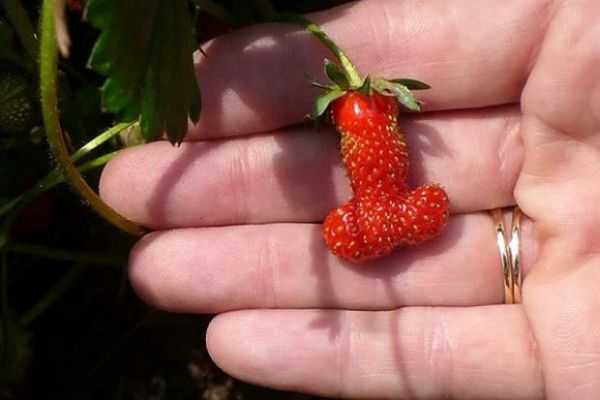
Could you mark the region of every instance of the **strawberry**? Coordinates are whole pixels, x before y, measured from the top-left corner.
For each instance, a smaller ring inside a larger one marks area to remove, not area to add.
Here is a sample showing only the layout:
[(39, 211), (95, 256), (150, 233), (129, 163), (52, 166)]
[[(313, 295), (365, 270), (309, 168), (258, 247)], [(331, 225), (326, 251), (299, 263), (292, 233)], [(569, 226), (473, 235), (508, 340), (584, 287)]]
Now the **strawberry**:
[(39, 108), (34, 88), (29, 76), (17, 70), (4, 69), (0, 69), (0, 135), (7, 134), (17, 134), (29, 131), (36, 126), (40, 118)]
[(412, 245), (419, 244), (436, 236), (446, 227), (448, 216), (448, 198), (443, 189), (435, 185), (427, 185), (409, 189), (407, 182), (409, 159), (407, 145), (397, 123), (398, 99), (373, 92), (370, 97), (358, 91), (349, 91), (331, 104), (331, 117), (336, 128), (341, 135), (341, 151), (354, 194), (351, 200), (332, 211), (326, 218), (322, 228), (325, 241), (334, 254), (355, 261), (362, 261), (382, 256), (389, 253), (398, 246), (408, 244)]
[(326, 244), (335, 255), (357, 262), (372, 259), (386, 255), (400, 245), (418, 245), (437, 236), (446, 228), (449, 215), (449, 199), (443, 188), (437, 185), (423, 185), (412, 189), (408, 183), (409, 154), (407, 144), (398, 124), (398, 117), (401, 105), (413, 111), (419, 111), (421, 103), (413, 97), (411, 90), (428, 89), (428, 85), (414, 79), (362, 79), (348, 58), (319, 27), (299, 16), (295, 21), (300, 23), (321, 40), (337, 56), (342, 68), (330, 61), (325, 59), (325, 73), (335, 83), (330, 86), (314, 83), (325, 90), (316, 100), (311, 116), (316, 119), (327, 114), (341, 137), (341, 152), (354, 195), (349, 201), (333, 210), (324, 221), (322, 231)]

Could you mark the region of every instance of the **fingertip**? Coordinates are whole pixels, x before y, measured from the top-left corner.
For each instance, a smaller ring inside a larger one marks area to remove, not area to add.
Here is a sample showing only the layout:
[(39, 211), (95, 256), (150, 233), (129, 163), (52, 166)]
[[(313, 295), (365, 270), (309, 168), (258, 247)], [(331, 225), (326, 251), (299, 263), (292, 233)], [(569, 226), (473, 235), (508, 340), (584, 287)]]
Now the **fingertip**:
[(229, 312), (217, 315), (212, 319), (208, 326), (206, 333), (206, 347), (211, 358), (221, 369), (226, 369), (229, 363), (227, 361), (231, 359), (230, 351), (232, 348), (232, 341), (237, 343), (236, 336), (238, 335), (232, 335), (232, 331), (236, 331), (240, 328), (237, 324), (232, 324), (232, 320), (231, 316), (237, 312)]
[(143, 171), (150, 167), (145, 159), (146, 145), (142, 145), (125, 149), (116, 154), (106, 165), (102, 172), (99, 183), (99, 195), (106, 204), (118, 213), (130, 220), (138, 224), (147, 225), (148, 218), (144, 218), (143, 211), (136, 203), (135, 191), (139, 190), (139, 186), (145, 185), (140, 179), (139, 171)]
[(271, 373), (268, 348), (270, 341), (259, 332), (265, 330), (261, 326), (268, 325), (268, 319), (260, 316), (264, 314), (259, 310), (245, 310), (224, 313), (216, 316), (209, 324), (206, 336), (206, 345), (209, 355), (218, 367), (230, 375), (249, 382), (256, 382), (260, 377)]
[(115, 155), (104, 167), (101, 174), (99, 184), (99, 194), (103, 201), (113, 209), (117, 210), (122, 202), (121, 194), (122, 192), (121, 187), (126, 180), (124, 175), (122, 166), (123, 162), (123, 151)]
[(167, 294), (172, 291), (172, 280), (170, 268), (170, 263), (164, 261), (164, 253), (157, 239), (162, 233), (157, 232), (153, 232), (147, 234), (136, 243), (131, 250), (130, 254), (128, 272), (129, 280), (132, 287), (138, 297), (148, 304), (158, 309), (165, 310), (169, 308), (171, 304), (167, 300)]
[[(231, 266), (224, 262), (223, 255), (227, 251), (231, 252), (228, 241), (218, 228), (199, 229), (195, 228), (189, 228), (153, 232), (148, 234), (138, 241), (131, 250), (129, 266), (129, 279), (137, 295), (148, 304), (159, 309), (174, 312), (201, 313), (213, 313), (220, 310), (237, 308), (239, 304), (244, 304), (245, 296), (255, 294), (256, 286), (245, 290), (240, 281), (234, 273), (222, 273)], [(220, 237), (223, 243), (218, 243), (215, 237)]]

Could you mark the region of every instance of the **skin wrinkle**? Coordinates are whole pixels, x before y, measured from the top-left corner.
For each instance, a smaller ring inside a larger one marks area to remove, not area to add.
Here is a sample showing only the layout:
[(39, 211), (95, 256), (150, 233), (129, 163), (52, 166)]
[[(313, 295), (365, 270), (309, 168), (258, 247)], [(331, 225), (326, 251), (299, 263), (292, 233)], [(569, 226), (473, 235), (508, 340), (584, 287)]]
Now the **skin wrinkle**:
[[(576, 356), (582, 354), (580, 348), (591, 338), (581, 335), (576, 324), (572, 323), (572, 316), (581, 314), (593, 316), (593, 320), (590, 319), (586, 322), (594, 326), (598, 325), (596, 309), (598, 305), (584, 301), (589, 298), (598, 299), (594, 296), (584, 296), (583, 292), (581, 300), (575, 296), (569, 296), (570, 292), (566, 294), (570, 301), (562, 304), (563, 307), (559, 308), (555, 319), (564, 322), (556, 327), (550, 336), (544, 336), (542, 343), (542, 348), (547, 347), (553, 347), (560, 350), (551, 354), (544, 353), (544, 363), (548, 370), (556, 374), (567, 375), (565, 381), (570, 387), (571, 392), (580, 380), (580, 375), (575, 372), (571, 372), (567, 367), (573, 363)], [(571, 291), (574, 290), (567, 282), (578, 279), (571, 274), (568, 278), (562, 280), (566, 283), (565, 287), (569, 287)], [(544, 282), (548, 287), (542, 290), (553, 290), (553, 281)], [(564, 358), (569, 359), (569, 364), (564, 364)], [(590, 284), (595, 290), (593, 283), (591, 279)], [(597, 261), (591, 264), (597, 266)], [(578, 301), (578, 303), (573, 304), (573, 301)]]
[[(373, 40), (371, 48), (376, 49), (375, 54), (379, 54), (382, 55), (387, 53), (386, 49), (392, 48), (392, 32), (394, 29), (394, 25), (391, 21), (390, 14), (387, 1), (385, 2), (377, 9), (384, 18), (374, 18), (368, 19), (369, 35), (373, 38), (377, 38), (377, 40)], [(386, 32), (386, 35), (377, 35), (377, 32), (381, 30)], [(375, 24), (374, 20), (378, 20), (379, 24)], [(378, 61), (379, 61), (384, 57), (380, 57)]]
[(265, 290), (261, 292), (266, 294), (269, 298), (266, 302), (270, 308), (282, 308), (278, 299), (285, 298), (287, 297), (279, 293), (277, 289), (280, 286), (284, 286), (279, 283), (282, 281), (280, 271), (284, 265), (284, 261), (278, 248), (279, 241), (274, 236), (272, 231), (266, 235), (263, 250), (258, 249), (259, 254), (260, 254), (257, 271), (268, 271), (268, 273), (264, 274), (263, 283)]
[[(257, 199), (270, 199), (270, 187), (272, 183), (267, 177), (270, 174), (267, 169), (272, 168), (272, 156), (267, 141), (258, 141), (258, 146), (246, 146), (245, 153), (245, 161), (244, 166), (247, 173), (246, 181), (248, 186), (243, 194), (247, 199), (247, 207), (245, 215), (249, 216), (249, 222), (259, 221), (263, 219), (262, 211), (263, 209), (260, 204), (256, 204)], [(244, 194), (249, 192), (250, 187), (252, 187), (252, 191), (258, 195), (249, 197)], [(241, 141), (239, 146), (245, 146)]]
[(333, 336), (333, 340), (335, 340), (335, 360), (333, 364), (336, 365), (337, 373), (336, 381), (339, 388), (339, 397), (341, 397), (345, 394), (350, 394), (352, 385), (348, 382), (351, 382), (351, 377), (349, 373), (349, 368), (360, 353), (355, 347), (353, 341), (353, 329), (348, 327), (347, 319), (343, 318), (342, 317), (340, 323), (342, 327), (337, 335)]
[[(581, 357), (581, 350), (582, 346), (589, 338), (581, 335), (578, 327), (567, 323), (558, 327), (553, 333), (551, 337), (552, 345), (560, 349), (560, 353), (554, 354), (554, 357), (558, 356), (562, 358), (565, 354), (570, 356), (572, 363), (564, 366), (556, 366), (559, 368), (576, 367), (579, 363), (577, 359)], [(590, 304), (575, 298), (571, 298), (561, 309), (556, 312), (556, 318), (561, 321), (570, 322), (572, 315), (576, 315), (585, 310), (590, 310), (585, 314), (590, 315), (594, 315), (594, 304)], [(581, 272), (575, 269), (566, 279), (571, 280), (577, 279), (573, 276)], [(588, 362), (588, 356), (584, 357)]]
[[(288, 40), (285, 44), (291, 51), (291, 57), (294, 61), (295, 65), (311, 65), (312, 59), (314, 56), (313, 52), (299, 40)], [(282, 100), (286, 102), (288, 110), (294, 110), (298, 108), (298, 99), (291, 96), (282, 96)], [(291, 125), (295, 122), (298, 123), (309, 120), (309, 108), (306, 108), (307, 112), (300, 120), (292, 122), (288, 124), (282, 124), (278, 122), (271, 126)], [(307, 37), (311, 36), (310, 32), (301, 31), (289, 33), (287, 36), (293, 38), (293, 37), (303, 35)], [(306, 74), (310, 72), (305, 70), (305, 80), (307, 85), (312, 91), (312, 96), (317, 96), (319, 92), (316, 88), (309, 84)], [(285, 92), (288, 84), (287, 79), (281, 79), (282, 91)], [(322, 71), (318, 71), (321, 73), (314, 78), (318, 81), (325, 82)], [(311, 43), (312, 45), (316, 45), (316, 43)], [(268, 129), (265, 131), (269, 131), (273, 129)]]
[[(384, 15), (384, 19), (385, 23), (382, 29), (386, 31), (388, 35), (382, 36), (383, 48), (390, 48), (392, 41), (393, 41), (392, 36), (392, 28), (396, 25), (392, 23), (392, 19), (389, 12), (388, 3), (384, 3), (380, 9), (382, 14)], [(372, 18), (370, 21), (370, 25), (374, 32), (378, 28), (374, 26)], [(378, 43), (373, 44), (377, 47)], [(383, 54), (384, 52), (379, 51)]]
[(431, 317), (430, 320), (424, 323), (425, 329), (425, 333), (421, 335), (422, 345), (423, 350), (422, 355), (424, 359), (423, 364), (426, 370), (432, 372), (428, 381), (433, 382), (436, 387), (445, 388), (442, 392), (436, 393), (439, 398), (443, 399), (452, 397), (453, 385), (452, 386), (454, 365), (452, 357), (447, 356), (454, 350), (450, 344), (449, 332), (446, 318), (441, 313), (428, 313)]
[[(498, 135), (500, 142), (497, 147), (498, 151), (499, 166), (498, 170), (500, 179), (499, 182), (501, 187), (500, 192), (505, 193), (511, 193), (513, 198), (516, 184), (522, 163), (523, 155), (523, 142), (520, 136), (521, 120), (518, 115), (508, 116), (504, 121), (504, 135)], [(520, 159), (520, 162), (515, 162), (514, 159)], [(520, 144), (517, 146), (514, 145), (515, 142)]]
[[(553, 130), (572, 136), (591, 135), (597, 130), (588, 104), (592, 86), (583, 80), (575, 78), (581, 76), (593, 76), (600, 61), (599, 52), (589, 48), (598, 44), (593, 33), (594, 26), (598, 29), (594, 21), (590, 21), (590, 11), (583, 15), (582, 7), (590, 2), (564, 1), (556, 5), (552, 23), (545, 37), (548, 44), (542, 51), (541, 67), (533, 70), (531, 76), (536, 78), (524, 88), (524, 112), (532, 115), (542, 121)], [(569, 91), (570, 102), (559, 102), (555, 100), (558, 93)], [(592, 32), (584, 27), (591, 26)], [(576, 58), (576, 63), (572, 62)]]
[[(562, 174), (556, 175), (556, 171), (564, 170), (564, 164), (571, 159), (578, 159), (580, 155), (579, 150), (573, 149), (573, 145), (578, 144), (584, 147), (589, 147), (590, 137), (581, 138), (576, 136), (565, 135), (561, 132), (548, 125), (541, 119), (533, 115), (527, 115), (523, 117), (522, 129), (526, 130), (523, 134), (527, 133), (527, 140), (523, 143), (527, 147), (531, 147), (534, 149), (530, 153), (532, 156), (543, 157), (546, 162), (542, 162), (528, 163), (537, 165), (536, 171), (531, 171), (531, 168), (523, 169), (520, 173), (528, 176), (533, 180), (540, 180), (544, 183), (549, 183), (562, 182), (566, 177)], [(553, 152), (552, 157), (544, 156), (549, 152)]]
[[(593, 84), (593, 88), (590, 95), (589, 106), (593, 117), (595, 121), (595, 125), (600, 128), (600, 80), (596, 80)], [(594, 134), (599, 135), (600, 133), (600, 129)]]
[(252, 164), (250, 161), (250, 153), (253, 147), (245, 146), (243, 141), (235, 141), (236, 147), (235, 151), (230, 154), (234, 155), (229, 160), (226, 174), (227, 178), (224, 182), (227, 184), (228, 190), (223, 194), (231, 196), (234, 199), (233, 204), (237, 204), (234, 210), (235, 214), (234, 220), (246, 220), (252, 223), (251, 212), (251, 205), (246, 194), (254, 187), (251, 176), (252, 168)]
[(531, 323), (526, 312), (523, 312), (523, 316), (526, 321), (528, 327), (526, 343), (528, 344), (528, 350), (529, 348), (528, 357), (529, 355), (528, 361), (533, 365), (536, 372), (538, 382), (540, 382), (541, 386), (539, 392), (541, 392), (541, 398), (546, 398), (545, 389), (543, 384), (544, 380), (543, 371), (543, 365), (541, 361), (540, 347), (537, 341), (531, 328)]
[[(536, 63), (543, 45), (546, 41), (546, 37), (549, 29), (549, 25), (553, 15), (555, 13), (557, 6), (557, 0), (549, 0), (541, 2), (540, 9), (535, 11), (536, 15), (538, 15), (541, 22), (540, 25), (544, 28), (539, 30), (539, 36), (537, 40), (533, 40), (533, 45), (531, 46), (526, 65), (525, 74), (526, 79), (524, 81), (523, 88), (527, 85), (527, 81)], [(525, 92), (524, 88), (523, 92)]]

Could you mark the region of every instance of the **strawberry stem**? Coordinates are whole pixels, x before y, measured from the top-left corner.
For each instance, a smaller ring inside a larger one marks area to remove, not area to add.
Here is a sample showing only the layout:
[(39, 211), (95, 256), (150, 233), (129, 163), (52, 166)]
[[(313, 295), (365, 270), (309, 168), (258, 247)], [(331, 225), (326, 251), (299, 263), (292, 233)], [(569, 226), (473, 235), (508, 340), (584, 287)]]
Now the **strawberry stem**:
[(346, 54), (334, 42), (320, 27), (303, 16), (299, 15), (286, 15), (283, 20), (298, 24), (302, 26), (316, 37), (332, 52), (339, 62), (347, 77), (351, 87), (358, 88), (363, 85), (363, 81), (357, 69)]
[(44, 0), (42, 4), (41, 24), (40, 75), (41, 105), (45, 131), (50, 148), (67, 182), (69, 182), (78, 193), (97, 213), (115, 226), (128, 233), (135, 236), (140, 236), (144, 234), (144, 229), (121, 215), (111, 208), (92, 190), (74, 164), (66, 148), (58, 116), (57, 81), (58, 50), (56, 42), (56, 32), (54, 22), (54, 8), (62, 3), (51, 0)]

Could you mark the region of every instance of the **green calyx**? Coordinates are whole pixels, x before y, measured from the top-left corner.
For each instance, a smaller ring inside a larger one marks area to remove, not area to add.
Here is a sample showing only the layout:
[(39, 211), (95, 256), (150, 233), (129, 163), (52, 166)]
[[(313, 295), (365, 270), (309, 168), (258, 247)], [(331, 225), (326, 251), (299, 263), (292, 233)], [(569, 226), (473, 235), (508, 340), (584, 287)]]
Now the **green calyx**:
[(352, 83), (347, 71), (326, 58), (324, 64), (325, 73), (332, 82), (330, 86), (311, 81), (312, 84), (324, 90), (315, 100), (310, 116), (311, 118), (316, 119), (324, 115), (330, 104), (334, 101), (350, 91), (358, 91), (367, 96), (371, 96), (374, 90), (382, 95), (396, 98), (398, 102), (411, 111), (419, 112), (423, 103), (415, 98), (412, 91), (430, 89), (429, 85), (419, 80), (408, 78), (388, 79), (367, 77), (358, 81), (358, 84)]
[(373, 89), (384, 96), (395, 97), (403, 106), (412, 111), (420, 111), (423, 104), (413, 96), (412, 90), (421, 90), (428, 89), (431, 87), (423, 82), (412, 79), (397, 79), (389, 80), (378, 78), (373, 81), (372, 85)]
[(332, 81), (331, 86), (312, 81), (311, 84), (325, 90), (315, 99), (310, 117), (316, 119), (324, 115), (330, 104), (350, 91), (359, 91), (369, 97), (374, 89), (383, 96), (396, 97), (400, 104), (412, 111), (420, 111), (423, 103), (414, 98), (411, 90), (422, 90), (431, 88), (428, 84), (411, 78), (388, 79), (367, 77), (363, 79), (350, 59), (320, 27), (304, 17), (296, 15), (282, 17), (283, 21), (300, 24), (322, 42), (333, 54), (338, 61), (339, 65), (327, 59), (324, 60), (325, 75)]

